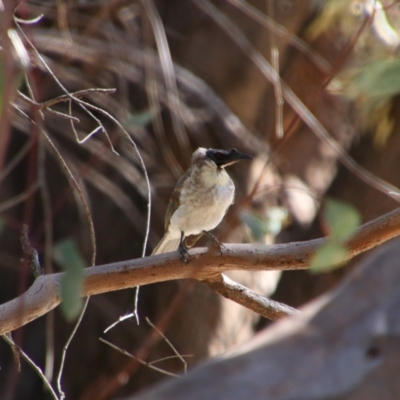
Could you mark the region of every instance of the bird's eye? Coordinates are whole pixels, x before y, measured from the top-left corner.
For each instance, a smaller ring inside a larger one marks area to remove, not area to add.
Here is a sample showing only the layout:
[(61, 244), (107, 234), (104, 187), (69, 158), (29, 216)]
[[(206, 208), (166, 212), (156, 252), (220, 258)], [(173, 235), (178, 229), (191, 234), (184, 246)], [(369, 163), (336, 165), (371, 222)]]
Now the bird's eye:
[(214, 155), (216, 159), (220, 160), (224, 158), (224, 154), (220, 152), (216, 152), (218, 153), (214, 153), (216, 154)]

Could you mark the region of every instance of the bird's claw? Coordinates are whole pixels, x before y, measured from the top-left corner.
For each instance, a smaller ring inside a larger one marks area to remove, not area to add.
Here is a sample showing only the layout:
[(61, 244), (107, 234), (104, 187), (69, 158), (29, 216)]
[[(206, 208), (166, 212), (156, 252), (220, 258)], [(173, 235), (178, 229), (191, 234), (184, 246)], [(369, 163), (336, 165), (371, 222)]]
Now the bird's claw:
[(190, 261), (191, 257), (188, 251), (185, 246), (180, 246), (179, 248), (179, 252), (182, 260), (187, 264)]
[(204, 231), (209, 238), (210, 238), (213, 245), (219, 249), (221, 257), (223, 255), (223, 251), (225, 248), (224, 244), (220, 241), (213, 235), (210, 232)]
[(224, 244), (218, 240), (214, 241), (214, 239), (212, 242), (214, 246), (218, 248), (220, 252), (221, 257), (223, 255), (223, 251), (225, 248)]

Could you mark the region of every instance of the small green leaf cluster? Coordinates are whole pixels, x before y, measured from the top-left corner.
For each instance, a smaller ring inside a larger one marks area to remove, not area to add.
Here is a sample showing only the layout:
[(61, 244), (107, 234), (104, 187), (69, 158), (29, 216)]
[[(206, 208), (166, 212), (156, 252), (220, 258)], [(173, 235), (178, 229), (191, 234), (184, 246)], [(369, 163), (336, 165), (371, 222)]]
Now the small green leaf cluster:
[(66, 239), (57, 243), (54, 248), (53, 256), (55, 260), (65, 272), (65, 274), (62, 280), (60, 291), (62, 302), (60, 306), (62, 313), (67, 320), (70, 321), (74, 320), (79, 314), (83, 305), (83, 301), (81, 296), (83, 285), (83, 271), (85, 267), (85, 263), (75, 242), (71, 239)]
[(282, 207), (270, 207), (264, 215), (249, 211), (244, 211), (240, 213), (240, 218), (243, 223), (248, 226), (252, 239), (256, 242), (261, 243), (265, 243), (265, 236), (270, 235), (274, 237), (278, 235), (286, 223), (288, 219), (288, 212), (286, 208)]
[(349, 239), (353, 236), (361, 221), (361, 216), (356, 208), (346, 203), (331, 199), (327, 199), (325, 204), (323, 218), (330, 235), (325, 243), (318, 248), (310, 264), (310, 271), (316, 273), (328, 271), (343, 265), (347, 257), (348, 249), (346, 244)]

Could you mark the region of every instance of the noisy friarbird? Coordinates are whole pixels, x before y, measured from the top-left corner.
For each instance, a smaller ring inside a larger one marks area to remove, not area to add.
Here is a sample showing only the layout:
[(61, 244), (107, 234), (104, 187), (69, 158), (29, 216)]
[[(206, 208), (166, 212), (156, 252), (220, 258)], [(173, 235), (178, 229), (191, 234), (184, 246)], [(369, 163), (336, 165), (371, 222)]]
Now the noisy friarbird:
[(165, 235), (151, 254), (159, 254), (179, 250), (186, 262), (188, 254), (184, 239), (189, 236), (196, 235), (198, 239), (203, 233), (207, 233), (213, 240), (218, 242), (209, 232), (220, 223), (234, 199), (235, 189), (234, 183), (225, 170), (226, 167), (242, 160), (252, 160), (251, 156), (240, 152), (235, 149), (227, 150), (199, 148), (193, 153), (190, 167), (178, 181), (171, 196), (166, 213), (165, 222)]

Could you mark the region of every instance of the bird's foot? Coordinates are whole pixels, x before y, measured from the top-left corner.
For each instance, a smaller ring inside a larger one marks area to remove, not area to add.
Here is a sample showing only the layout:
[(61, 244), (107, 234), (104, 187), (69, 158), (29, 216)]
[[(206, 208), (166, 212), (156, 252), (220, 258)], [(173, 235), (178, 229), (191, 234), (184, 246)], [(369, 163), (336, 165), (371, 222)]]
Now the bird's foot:
[(223, 251), (225, 248), (224, 244), (221, 242), (213, 235), (209, 232), (207, 231), (203, 231), (211, 240), (213, 245), (215, 246), (219, 249), (221, 257), (223, 255)]
[(186, 263), (188, 263), (190, 261), (191, 257), (186, 247), (182, 241), (181, 243), (178, 250), (180, 254), (182, 260)]

